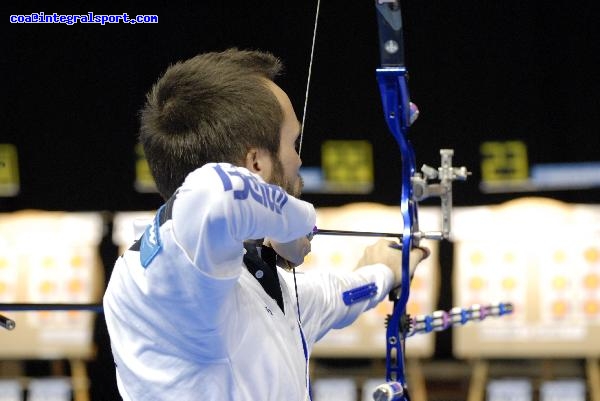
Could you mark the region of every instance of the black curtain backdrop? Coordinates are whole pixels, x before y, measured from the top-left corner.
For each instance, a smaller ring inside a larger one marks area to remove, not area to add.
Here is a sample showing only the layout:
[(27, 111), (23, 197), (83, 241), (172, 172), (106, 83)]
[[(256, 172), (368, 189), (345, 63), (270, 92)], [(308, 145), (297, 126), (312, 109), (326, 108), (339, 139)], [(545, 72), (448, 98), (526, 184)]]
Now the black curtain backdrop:
[[(316, 2), (209, 1), (203, 2), (161, 2), (119, 5), (85, 3), (55, 4), (4, 3), (3, 109), (0, 141), (18, 145), (22, 190), (14, 199), (0, 198), (1, 210), (32, 208), (59, 210), (130, 210), (154, 208), (161, 202), (158, 196), (134, 191), (134, 148), (138, 126), (138, 112), (151, 85), (169, 64), (205, 51), (237, 47), (270, 50), (285, 60), (286, 73), (279, 82), (291, 97), (300, 118), (302, 111)], [(461, 205), (498, 203), (520, 194), (488, 195), (479, 192), (480, 144), (485, 141), (519, 139), (527, 143), (530, 163), (600, 161), (597, 67), (599, 63), (600, 14), (592, 1), (470, 1), (436, 1), (404, 1), (406, 52), (412, 99), (419, 105), (422, 115), (410, 132), (419, 163), (438, 165), (440, 147), (454, 147), (456, 164), (467, 165), (475, 175), (466, 183), (456, 185), (456, 203)], [(324, 206), (368, 199), (391, 204), (398, 202), (400, 157), (397, 147), (384, 124), (374, 72), (378, 62), (375, 14), (372, 1), (350, 2), (322, 1), (302, 158), (305, 165), (319, 165), (319, 146), (324, 139), (369, 139), (374, 143), (376, 178), (375, 192), (362, 196), (307, 195), (307, 199)], [(9, 15), (34, 13), (85, 14), (91, 11), (97, 14), (154, 14), (160, 18), (158, 24), (9, 24)], [(598, 190), (542, 193), (561, 200), (586, 203), (599, 201)]]
[[(3, 2), (2, 109), (1, 143), (14, 143), (18, 148), (22, 191), (14, 198), (0, 198), (0, 213), (29, 208), (76, 211), (152, 210), (161, 204), (158, 194), (138, 194), (134, 189), (134, 148), (138, 127), (138, 112), (150, 87), (169, 64), (205, 51), (234, 47), (270, 50), (284, 60), (287, 71), (279, 82), (292, 98), (299, 119), (302, 114), (316, 1), (245, 1), (148, 2), (111, 4), (103, 2)], [(455, 148), (455, 164), (468, 166), (474, 173), (468, 182), (455, 184), (455, 206), (493, 204), (526, 194), (484, 194), (479, 189), (480, 144), (485, 141), (523, 140), (528, 146), (530, 163), (600, 161), (599, 73), (600, 12), (594, 0), (544, 1), (501, 0), (422, 1), (403, 1), (407, 63), (410, 74), (411, 99), (419, 105), (422, 115), (410, 132), (419, 162), (437, 166), (440, 148)], [(375, 153), (375, 190), (369, 195), (305, 195), (318, 206), (331, 206), (359, 200), (398, 204), (400, 193), (400, 157), (396, 144), (384, 124), (374, 70), (378, 66), (377, 33), (373, 1), (322, 0), (302, 157), (306, 166), (319, 165), (319, 145), (326, 139), (370, 139)], [(9, 16), (38, 12), (64, 14), (153, 14), (159, 17), (158, 24), (10, 24)], [(95, 400), (116, 399), (112, 367), (105, 330), (99, 321), (100, 359), (91, 368)], [(568, 202), (597, 203), (600, 199), (599, 189), (537, 193)], [(102, 248), (108, 274), (116, 253), (108, 241)]]

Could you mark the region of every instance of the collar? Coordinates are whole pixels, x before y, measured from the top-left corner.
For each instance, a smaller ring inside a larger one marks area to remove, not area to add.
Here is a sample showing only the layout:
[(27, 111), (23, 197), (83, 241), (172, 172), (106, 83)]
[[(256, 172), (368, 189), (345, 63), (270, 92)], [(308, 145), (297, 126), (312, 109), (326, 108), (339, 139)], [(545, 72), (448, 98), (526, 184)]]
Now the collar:
[(244, 247), (246, 251), (243, 260), (248, 270), (259, 283), (267, 294), (276, 301), (281, 310), (285, 313), (284, 308), (283, 297), (280, 283), (276, 265), (276, 261), (277, 255), (272, 248), (262, 245), (263, 240), (252, 240), (244, 242)]

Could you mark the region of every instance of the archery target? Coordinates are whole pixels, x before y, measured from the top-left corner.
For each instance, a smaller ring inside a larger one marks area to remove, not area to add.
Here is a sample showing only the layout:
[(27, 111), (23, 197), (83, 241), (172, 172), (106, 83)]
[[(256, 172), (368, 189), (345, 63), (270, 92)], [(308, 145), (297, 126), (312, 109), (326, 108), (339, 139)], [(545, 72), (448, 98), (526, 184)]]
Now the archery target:
[[(4, 214), (0, 217), (0, 302), (5, 303), (91, 303), (100, 301), (104, 279), (98, 248), (103, 232), (103, 219), (99, 213), (44, 212), (31, 210)], [(0, 313), (16, 321), (16, 327), (13, 331), (0, 330), (0, 343), (4, 344), (0, 351), (1, 357), (20, 358), (87, 357), (93, 355), (92, 337), (95, 314), (91, 312), (67, 311), (54, 312), (46, 311), (13, 312), (7, 311)]]
[(599, 356), (600, 342), (596, 340), (600, 334), (600, 228), (600, 207), (593, 205), (572, 205), (541, 198), (525, 198), (497, 206), (462, 208), (455, 209), (453, 240), (455, 244), (454, 283), (454, 297), (456, 305), (467, 306), (473, 303), (511, 302), (515, 305), (512, 315), (471, 324), (455, 330), (454, 351), (459, 357), (509, 357), (563, 356), (576, 357)]

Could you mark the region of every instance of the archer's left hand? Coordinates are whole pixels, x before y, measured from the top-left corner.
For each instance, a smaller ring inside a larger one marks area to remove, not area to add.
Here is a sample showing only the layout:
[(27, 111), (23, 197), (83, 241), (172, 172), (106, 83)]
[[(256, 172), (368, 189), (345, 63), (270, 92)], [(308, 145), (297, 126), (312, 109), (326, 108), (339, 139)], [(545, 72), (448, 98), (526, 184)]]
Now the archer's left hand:
[[(358, 267), (373, 264), (380, 263), (384, 264), (390, 268), (394, 274), (395, 287), (401, 285), (402, 279), (402, 250), (397, 243), (392, 241), (381, 239), (374, 244), (366, 247), (362, 257), (358, 263)], [(417, 267), (420, 262), (429, 256), (430, 252), (428, 248), (420, 247), (416, 247), (410, 250), (409, 263), (410, 278), (412, 278)]]

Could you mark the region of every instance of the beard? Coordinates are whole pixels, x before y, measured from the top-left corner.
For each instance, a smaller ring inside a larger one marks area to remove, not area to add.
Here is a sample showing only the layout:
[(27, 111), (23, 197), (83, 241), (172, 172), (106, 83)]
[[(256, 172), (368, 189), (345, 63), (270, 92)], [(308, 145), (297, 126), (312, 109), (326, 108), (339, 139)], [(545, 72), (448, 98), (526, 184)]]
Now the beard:
[(285, 176), (284, 170), (281, 161), (277, 158), (272, 158), (273, 165), (273, 169), (270, 181), (270, 183), (277, 185), (283, 188), (286, 192), (294, 197), (299, 198), (303, 187), (303, 181), (302, 177), (298, 173), (296, 182), (290, 182)]

